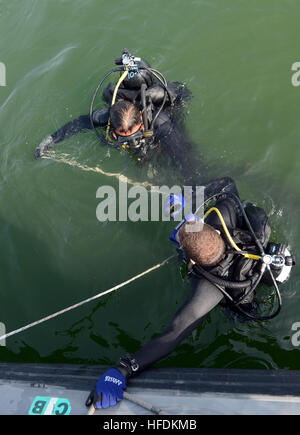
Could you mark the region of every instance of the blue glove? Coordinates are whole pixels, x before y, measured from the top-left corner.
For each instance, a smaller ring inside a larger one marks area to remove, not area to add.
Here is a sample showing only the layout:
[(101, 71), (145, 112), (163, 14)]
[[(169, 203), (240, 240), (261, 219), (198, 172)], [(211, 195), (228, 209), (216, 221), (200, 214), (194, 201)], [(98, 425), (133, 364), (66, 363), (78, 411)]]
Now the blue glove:
[(90, 394), (86, 402), (86, 406), (90, 406), (93, 402), (96, 408), (107, 408), (116, 405), (117, 401), (121, 401), (123, 397), (123, 391), (126, 387), (126, 382), (124, 377), (117, 369), (111, 368), (102, 375), (100, 377), (95, 387)]
[(164, 207), (165, 213), (167, 216), (170, 212), (170, 217), (174, 219), (174, 217), (178, 215), (184, 208), (185, 204), (184, 198), (182, 194), (173, 194), (173, 193), (165, 200)]

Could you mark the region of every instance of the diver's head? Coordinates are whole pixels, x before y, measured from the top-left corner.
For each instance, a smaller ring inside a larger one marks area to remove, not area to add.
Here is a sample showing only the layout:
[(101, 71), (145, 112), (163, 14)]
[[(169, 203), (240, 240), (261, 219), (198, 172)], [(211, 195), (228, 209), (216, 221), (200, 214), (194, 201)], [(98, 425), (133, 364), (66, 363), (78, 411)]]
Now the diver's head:
[(111, 107), (110, 112), (110, 122), (114, 132), (115, 140), (119, 136), (125, 137), (130, 136), (139, 131), (144, 129), (143, 125), (141, 113), (135, 105), (128, 101), (124, 100), (120, 100)]
[(223, 257), (225, 252), (225, 243), (219, 231), (218, 231), (208, 224), (202, 224), (199, 231), (191, 231), (190, 225), (197, 225), (197, 222), (187, 222), (179, 229), (178, 236), (179, 242), (181, 247), (190, 260), (202, 266), (213, 266), (219, 263)]

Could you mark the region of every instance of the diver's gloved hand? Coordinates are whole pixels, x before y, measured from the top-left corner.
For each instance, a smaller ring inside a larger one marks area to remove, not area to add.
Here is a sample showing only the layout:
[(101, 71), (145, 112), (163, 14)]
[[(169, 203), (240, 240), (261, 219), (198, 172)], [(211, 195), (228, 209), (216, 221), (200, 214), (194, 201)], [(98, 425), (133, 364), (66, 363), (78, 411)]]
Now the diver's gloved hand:
[(44, 153), (46, 151), (50, 149), (53, 145), (54, 141), (52, 136), (50, 135), (43, 140), (35, 150), (34, 157), (37, 158), (41, 157)]
[(123, 396), (123, 390), (126, 389), (126, 383), (125, 378), (121, 372), (115, 368), (111, 368), (102, 375), (100, 377), (95, 388), (91, 392), (86, 402), (86, 406), (89, 406), (93, 404), (97, 408), (107, 408), (110, 406), (114, 406), (117, 402), (122, 400)]
[(173, 219), (180, 213), (181, 213), (185, 206), (185, 202), (184, 197), (182, 194), (174, 194), (172, 193), (165, 201), (164, 206), (165, 214), (166, 216), (171, 215), (169, 216)]

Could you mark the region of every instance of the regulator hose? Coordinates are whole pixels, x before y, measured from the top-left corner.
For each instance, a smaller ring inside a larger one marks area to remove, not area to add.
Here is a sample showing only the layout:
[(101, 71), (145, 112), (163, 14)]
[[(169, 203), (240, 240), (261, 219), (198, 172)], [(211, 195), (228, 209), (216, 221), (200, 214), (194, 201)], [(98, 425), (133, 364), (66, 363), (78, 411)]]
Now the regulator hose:
[(260, 274), (255, 274), (252, 278), (257, 277), (256, 282), (252, 285), (251, 280), (246, 280), (239, 283), (247, 283), (249, 281), (252, 286), (250, 290), (241, 298), (236, 302), (223, 288), (226, 283), (226, 287), (230, 288), (228, 285), (229, 281), (223, 281), (223, 286), (221, 283), (222, 281), (219, 277), (219, 280), (216, 279), (217, 277), (211, 274), (200, 267), (201, 271), (201, 275), (202, 275), (211, 282), (229, 299), (236, 309), (251, 320), (259, 321), (263, 321), (270, 320), (276, 317), (279, 313), (281, 311), (282, 305), (281, 297), (276, 280), (273, 282), (276, 290), (278, 302), (278, 306), (276, 311), (272, 314), (268, 316), (255, 316), (244, 310), (240, 305), (244, 300), (254, 292), (262, 278), (265, 268), (262, 268)]
[(103, 143), (107, 146), (107, 142), (97, 130), (94, 124), (93, 119), (93, 110), (94, 102), (99, 90), (102, 85), (104, 81), (108, 76), (114, 72), (120, 71), (124, 71), (122, 67), (116, 67), (112, 69), (105, 74), (98, 84), (94, 93), (92, 99), (90, 106), (90, 111), (89, 115), (92, 128), (98, 137), (101, 141)]
[(239, 197), (235, 194), (231, 192), (227, 192), (225, 193), (233, 197), (236, 201), (237, 202), (242, 213), (249, 230), (250, 230), (251, 233), (255, 242), (259, 249), (261, 254), (265, 256), (265, 252), (262, 244), (256, 235), (246, 213), (242, 204)]
[[(263, 264), (259, 274), (254, 274), (258, 277), (256, 281), (253, 285), (251, 280), (239, 281), (237, 287), (229, 287), (228, 284), (232, 284), (232, 282), (224, 280), (220, 278), (213, 275), (199, 266), (194, 264), (193, 268), (196, 266), (201, 275), (202, 275), (215, 285), (224, 295), (228, 297), (227, 292), (221, 287), (224, 286), (230, 288), (242, 288), (238, 286), (243, 282), (243, 287), (252, 286), (248, 292), (244, 295), (238, 301), (234, 301), (231, 295), (229, 298), (236, 308), (251, 320), (262, 321), (270, 320), (276, 317), (282, 309), (282, 300), (278, 285), (270, 266)], [(268, 316), (254, 316), (242, 309), (240, 306), (245, 299), (253, 293), (261, 280), (266, 269), (267, 269), (270, 274), (275, 290), (278, 306), (275, 312)], [(203, 205), (207, 204), (210, 201), (224, 195), (230, 195), (238, 204), (244, 218), (247, 226), (252, 235), (255, 242), (260, 251), (261, 255), (264, 256), (265, 254), (264, 248), (261, 242), (256, 235), (241, 202), (239, 197), (235, 193), (223, 191), (208, 198)], [(218, 278), (218, 282), (214, 279)]]
[[(251, 289), (238, 301), (236, 303), (234, 302), (235, 307), (245, 315), (252, 320), (259, 321), (265, 321), (270, 320), (274, 318), (278, 315), (281, 310), (282, 306), (282, 302), (281, 297), (277, 283), (274, 277), (272, 273), (271, 275), (272, 279), (274, 278), (273, 283), (275, 288), (278, 304), (278, 306), (276, 310), (273, 314), (266, 316), (255, 316), (247, 312), (240, 307), (240, 305), (244, 300), (248, 296), (253, 293), (262, 277), (265, 270), (265, 268), (264, 268), (257, 282), (252, 289)], [(266, 267), (269, 269), (269, 266)]]
[(141, 96), (142, 114), (144, 127), (146, 132), (148, 131), (148, 120), (146, 104), (146, 94), (145, 96), (146, 89), (146, 85), (144, 82), (141, 86)]
[[(241, 289), (241, 290), (249, 286), (252, 286), (254, 281), (253, 279), (249, 279), (241, 281), (229, 281), (213, 274), (202, 268), (199, 264), (195, 264), (194, 266), (193, 264), (193, 269), (197, 274), (201, 274), (202, 275), (210, 281), (215, 284), (217, 284), (226, 288), (233, 289)], [(257, 272), (253, 277), (254, 279), (258, 278), (259, 274)]]

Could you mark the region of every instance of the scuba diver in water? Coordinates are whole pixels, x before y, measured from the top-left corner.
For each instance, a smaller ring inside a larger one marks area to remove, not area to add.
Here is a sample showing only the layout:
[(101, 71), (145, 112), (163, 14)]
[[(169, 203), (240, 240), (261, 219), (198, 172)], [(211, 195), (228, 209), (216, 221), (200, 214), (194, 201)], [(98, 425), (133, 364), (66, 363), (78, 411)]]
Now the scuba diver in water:
[[(115, 404), (122, 399), (124, 390), (130, 378), (168, 355), (196, 328), (200, 325), (211, 310), (225, 298), (226, 306), (241, 316), (240, 320), (268, 320), (274, 318), (281, 310), (281, 298), (278, 285), (288, 279), (295, 260), (285, 245), (269, 241), (271, 230), (265, 211), (251, 203), (241, 202), (234, 181), (229, 178), (222, 178), (207, 184), (205, 190), (206, 205), (214, 200), (215, 204), (206, 210), (203, 219), (191, 213), (175, 228), (170, 237), (177, 249), (191, 279), (191, 293), (184, 304), (175, 315), (168, 327), (163, 333), (149, 342), (134, 354), (128, 354), (121, 358), (116, 366), (108, 370), (102, 375), (86, 401), (87, 406), (93, 405), (97, 408), (106, 408)], [(260, 283), (274, 287), (278, 306), (270, 316), (262, 316), (257, 301), (256, 289)], [(183, 201), (176, 197), (169, 204), (183, 206)]]
[[(45, 138), (35, 150), (35, 158), (40, 157), (55, 144), (85, 129), (93, 129), (103, 144), (112, 146), (130, 154), (139, 162), (153, 160), (161, 154), (172, 162), (177, 167), (181, 165), (183, 171), (187, 174), (191, 171), (191, 162), (189, 158), (189, 149), (191, 145), (184, 134), (183, 119), (183, 107), (191, 95), (183, 84), (175, 82), (168, 82), (159, 71), (152, 69), (147, 62), (130, 54), (125, 48), (121, 59), (116, 59), (115, 63), (122, 66), (114, 68), (105, 75), (98, 85), (93, 97), (89, 115), (84, 115), (68, 123), (51, 135)], [(113, 72), (120, 72), (120, 79), (116, 85), (109, 83), (103, 91), (103, 99), (109, 106), (94, 110), (93, 106), (98, 92), (106, 78)]]

